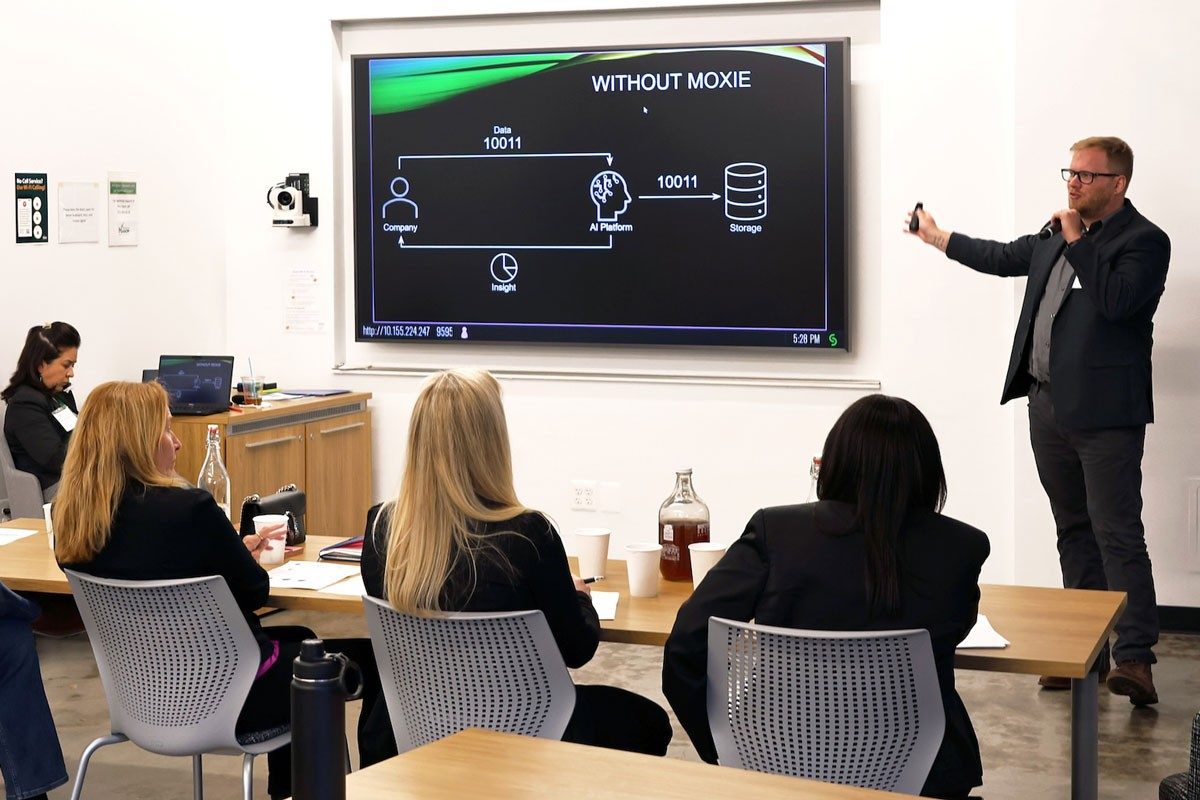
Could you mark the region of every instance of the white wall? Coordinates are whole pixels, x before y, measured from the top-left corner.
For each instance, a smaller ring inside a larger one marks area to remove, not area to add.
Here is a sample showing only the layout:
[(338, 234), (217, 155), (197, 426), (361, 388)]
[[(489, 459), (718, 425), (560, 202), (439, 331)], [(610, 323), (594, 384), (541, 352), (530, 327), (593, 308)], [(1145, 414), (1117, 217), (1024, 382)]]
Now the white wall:
[[(213, 121), (222, 117), (220, 82), (222, 19), (196, 16), (183, 25), (166, 4), (131, 5), (56, 2), (6, 5), (1, 13), (4, 45), (0, 50), (0, 74), (4, 74), (0, 134), (0, 175), (6, 176), (0, 202), (3, 312), (0, 316), (0, 370), (6, 382), (29, 326), (62, 319), (78, 327), (83, 341), (75, 380), (80, 397), (100, 381), (116, 378), (138, 380), (142, 368), (156, 366), (161, 351), (212, 351), (225, 346), (225, 227), (221, 209), (226, 190), (219, 142), (213, 136)], [(138, 178), (140, 245), (109, 249), (103, 209), (101, 243), (58, 245), (57, 184), (61, 181), (104, 181), (109, 171), (133, 171)], [(12, 175), (15, 171), (48, 172), (51, 244), (15, 245)]]
[[(1139, 156), (1130, 197), (1174, 238), (1173, 268), (1159, 313), (1155, 365), (1158, 420), (1147, 437), (1145, 514), (1162, 604), (1200, 605), (1194, 571), (1200, 568), (1186, 538), (1185, 477), (1200, 476), (1199, 436), (1189, 423), (1200, 383), (1193, 310), (1200, 300), (1193, 243), (1184, 238), (1191, 161), (1183, 143), (1199, 118), (1189, 35), (1200, 20), (1190, 2), (1157, 3), (1130, 15), (1117, 0), (970, 4), (944, 0), (753, 4), (731, 9), (712, 3), (626, 2), (624, 12), (588, 17), (601, 2), (461, 2), (436, 5), (352, 1), (336, 5), (337, 20), (399, 17), (400, 50), (427, 50), (436, 35), (506, 47), (514, 39), (601, 45), (571, 26), (616, 26), (622, 43), (852, 35), (851, 245), (855, 348), (849, 356), (638, 349), (612, 354), (598, 348), (429, 350), (396, 346), (385, 354), (390, 363), (564, 364), (575, 367), (726, 371), (872, 378), (923, 407), (940, 435), (951, 486), (950, 513), (989, 531), (994, 545), (985, 580), (1057, 584), (1052, 524), (1030, 460), (1023, 404), (997, 405), (1022, 284), (971, 274), (901, 233), (903, 214), (918, 198), (948, 228), (1004, 239), (1036, 227), (1063, 201), (1057, 173), (1071, 141), (1097, 132), (1128, 137)], [(194, 11), (118, 0), (100, 5), (58, 2), (4, 9), (5, 30), (18, 32), (0, 58), (7, 75), (25, 75), (33, 58), (43, 58), (49, 89), (10, 80), (4, 98), (19, 122), (0, 129), (0, 174), (44, 169), (57, 179), (102, 178), (110, 168), (139, 171), (143, 195), (143, 244), (129, 252), (95, 245), (4, 246), (9, 304), (0, 331), (14, 352), (26, 326), (54, 317), (75, 321), (85, 334), (79, 383), (83, 389), (106, 377), (133, 377), (163, 349), (227, 349), (286, 382), (343, 386), (375, 392), (375, 496), (383, 497), (397, 485), (415, 378), (334, 374), (330, 368), (354, 348), (334, 334), (282, 333), (281, 298), (288, 270), (313, 267), (322, 275), (330, 325), (336, 328), (343, 251), (339, 38), (326, 4), (208, 4)], [(606, 523), (622, 543), (654, 536), (656, 510), (680, 463), (695, 467), (697, 487), (713, 509), (715, 538), (732, 540), (755, 507), (804, 497), (807, 460), (854, 392), (793, 388), (509, 380), (505, 387), (521, 498), (554, 514), (563, 528)], [(271, 230), (263, 197), (268, 186), (295, 171), (309, 171), (322, 205), (322, 225), (306, 232)], [(621, 481), (622, 513), (587, 515), (566, 508), (571, 477)], [(579, 13), (564, 16), (478, 16), (557, 9)], [(12, 220), (12, 193), (5, 191), (0, 214)]]

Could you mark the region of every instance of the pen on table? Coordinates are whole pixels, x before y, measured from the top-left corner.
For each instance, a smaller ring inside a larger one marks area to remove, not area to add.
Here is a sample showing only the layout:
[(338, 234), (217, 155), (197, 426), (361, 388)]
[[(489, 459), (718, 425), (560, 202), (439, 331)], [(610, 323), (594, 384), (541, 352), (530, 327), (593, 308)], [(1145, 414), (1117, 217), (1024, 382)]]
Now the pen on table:
[(591, 577), (587, 577), (582, 579), (582, 583), (586, 584), (590, 584), (595, 582), (604, 580), (604, 576), (593, 576)]

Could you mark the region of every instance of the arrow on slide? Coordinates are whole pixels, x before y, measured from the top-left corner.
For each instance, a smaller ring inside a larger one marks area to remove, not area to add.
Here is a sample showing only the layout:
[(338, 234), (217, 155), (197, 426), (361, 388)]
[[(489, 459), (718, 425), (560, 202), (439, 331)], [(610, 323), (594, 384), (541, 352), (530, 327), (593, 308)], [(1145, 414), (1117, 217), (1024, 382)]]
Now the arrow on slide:
[(397, 170), (401, 169), (404, 160), (476, 159), (519, 158), (557, 158), (602, 157), (606, 159), (608, 165), (611, 166), (613, 161), (613, 154), (604, 152), (563, 152), (561, 153), (513, 153), (457, 154), (435, 154), (401, 155), (397, 157)]
[(639, 195), (637, 199), (646, 200), (663, 200), (686, 199), (697, 199), (716, 200), (720, 198), (720, 195), (716, 193), (708, 194), (686, 195)]

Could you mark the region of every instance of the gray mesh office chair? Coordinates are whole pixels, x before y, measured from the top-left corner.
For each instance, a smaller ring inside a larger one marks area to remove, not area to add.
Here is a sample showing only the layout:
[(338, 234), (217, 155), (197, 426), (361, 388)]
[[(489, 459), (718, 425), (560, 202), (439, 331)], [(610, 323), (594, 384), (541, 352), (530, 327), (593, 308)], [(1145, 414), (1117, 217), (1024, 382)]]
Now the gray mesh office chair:
[(0, 476), (2, 476), (8, 500), (7, 504), (13, 519), (22, 518), (42, 519), (42, 506), (44, 502), (42, 489), (36, 475), (16, 468), (7, 439), (2, 435), (4, 419), (6, 412), (6, 404), (0, 402)]
[(1166, 778), (1160, 783), (1159, 792), (1159, 800), (1200, 800), (1200, 712), (1194, 717), (1191, 729), (1191, 739), (1188, 771), (1175, 774)]
[(194, 797), (203, 797), (202, 754), (243, 755), (243, 800), (251, 800), (254, 756), (290, 743), (289, 727), (235, 735), (235, 725), (260, 663), (260, 649), (223, 578), (216, 576), (176, 580), (132, 581), (103, 579), (68, 570), (66, 574), (89, 636), (109, 708), (112, 733), (93, 740), (83, 752), (71, 800), (80, 798), (88, 763), (99, 748), (128, 740), (155, 754), (192, 756)]
[(400, 612), (381, 600), (364, 596), (364, 609), (399, 754), (470, 727), (555, 739), (562, 737), (575, 705), (575, 688), (542, 611), (495, 613), (442, 613), (419, 617)]
[(710, 725), (721, 765), (918, 795), (943, 739), (945, 719), (929, 635), (925, 630), (873, 632), (835, 632), (788, 629), (736, 622), (714, 617), (709, 620), (707, 709)]

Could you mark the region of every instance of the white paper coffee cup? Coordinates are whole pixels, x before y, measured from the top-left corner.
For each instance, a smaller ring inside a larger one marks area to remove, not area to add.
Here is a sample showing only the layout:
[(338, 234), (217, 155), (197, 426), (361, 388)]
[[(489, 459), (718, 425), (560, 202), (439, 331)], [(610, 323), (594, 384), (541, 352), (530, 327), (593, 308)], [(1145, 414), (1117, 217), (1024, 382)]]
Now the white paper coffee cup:
[[(259, 564), (278, 564), (284, 562), (286, 538), (267, 539), (264, 547), (260, 554), (259, 559)], [(287, 516), (282, 514), (266, 514), (253, 517), (256, 535), (268, 529), (287, 524)]]
[(54, 549), (54, 534), (51, 511), (52, 503), (44, 503), (43, 508), (46, 529), (48, 537), (49, 548), (53, 551)]
[(658, 595), (660, 557), (663, 546), (656, 543), (633, 543), (625, 546), (630, 593), (632, 597), (654, 597)]
[(688, 545), (689, 549), (693, 583), (694, 588), (699, 586), (707, 572), (722, 558), (726, 551), (727, 545), (709, 542), (699, 542)]
[(611, 535), (611, 530), (604, 528), (581, 528), (574, 531), (580, 578), (595, 577), (601, 577), (606, 575), (609, 544)]

